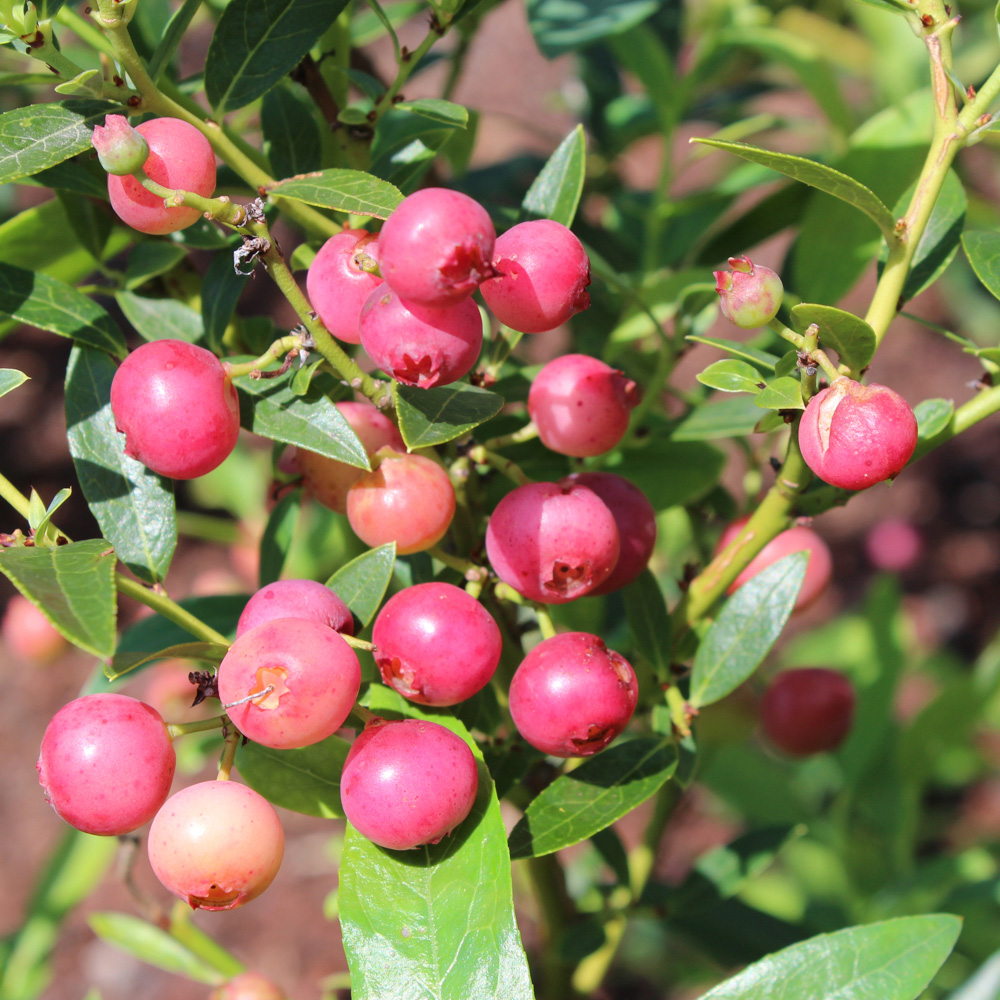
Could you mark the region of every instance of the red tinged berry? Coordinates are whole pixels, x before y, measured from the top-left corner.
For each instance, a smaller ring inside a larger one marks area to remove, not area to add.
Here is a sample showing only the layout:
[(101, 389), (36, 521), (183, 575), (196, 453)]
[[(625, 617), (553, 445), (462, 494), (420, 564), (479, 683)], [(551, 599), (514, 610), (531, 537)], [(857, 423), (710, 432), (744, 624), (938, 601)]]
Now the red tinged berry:
[(793, 756), (806, 756), (838, 748), (851, 729), (855, 703), (855, 693), (851, 684), (843, 674), (827, 668), (802, 668), (782, 672), (770, 683), (760, 705), (760, 722), (765, 735), (776, 747)]
[(249, 971), (237, 975), (218, 988), (210, 995), (209, 1000), (287, 1000), (286, 994), (272, 981), (259, 973)]
[(353, 635), (354, 625), (353, 615), (347, 605), (329, 588), (315, 581), (304, 579), (289, 579), (276, 581), (265, 586), (256, 592), (247, 603), (238, 621), (236, 633), (237, 638), (254, 627), (276, 618), (299, 618), (313, 620), (343, 634)]
[(892, 389), (875, 383), (867, 386), (846, 377), (841, 377), (811, 398), (801, 418), (798, 434), (798, 442), (805, 462), (818, 477), (831, 485), (850, 490), (861, 490), (894, 477), (904, 468), (912, 455), (917, 443), (917, 422), (912, 410), (904, 399)]
[(783, 299), (783, 287), (779, 276), (771, 269), (761, 265), (755, 265), (745, 256), (729, 258), (730, 271), (714, 271), (722, 312), (733, 324), (743, 329), (754, 329), (768, 324), (776, 315)]
[(363, 230), (346, 229), (327, 240), (317, 253), (307, 272), (306, 285), (308, 297), (323, 324), (332, 335), (347, 343), (356, 344), (361, 343), (360, 324), (361, 309), (369, 295), (383, 283), (379, 274), (373, 272), (379, 261), (379, 247), (378, 236)]
[(125, 435), (125, 454), (141, 462), (154, 472), (175, 479), (191, 479), (205, 474), (220, 465), (235, 448), (239, 432), (239, 406), (236, 391), (220, 360), (208, 350), (183, 341), (166, 339), (146, 343), (130, 353), (118, 369), (112, 381), (110, 400), (116, 428)]
[(632, 666), (621, 655), (609, 649), (598, 636), (582, 632), (566, 632), (545, 640), (535, 646), (518, 667), (510, 686), (509, 705), (515, 726), (528, 743), (547, 754), (560, 757), (586, 757), (601, 751), (624, 730), (632, 716), (637, 702), (638, 686)]

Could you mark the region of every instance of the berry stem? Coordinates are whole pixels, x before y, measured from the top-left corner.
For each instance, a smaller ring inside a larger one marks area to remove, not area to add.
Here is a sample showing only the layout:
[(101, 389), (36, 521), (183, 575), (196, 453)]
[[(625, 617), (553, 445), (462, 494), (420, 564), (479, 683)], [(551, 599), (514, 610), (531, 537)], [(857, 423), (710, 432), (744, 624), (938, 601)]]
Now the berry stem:
[(353, 717), (361, 722), (361, 728), (363, 728), (377, 718), (376, 714), (358, 703), (354, 704), (348, 717)]
[(546, 606), (536, 603), (532, 603), (531, 605), (535, 613), (540, 630), (544, 639), (553, 638), (557, 633), (550, 612)]
[(288, 355), (304, 348), (303, 337), (293, 334), (275, 341), (263, 355), (252, 361), (240, 363), (223, 362), (223, 366), (230, 378), (246, 375), (253, 377), (254, 372), (260, 373), (262, 369)]
[(839, 377), (843, 374), (832, 362), (828, 356), (818, 345), (818, 328), (816, 324), (811, 324), (804, 335), (797, 334), (779, 320), (773, 319), (769, 324), (770, 328), (780, 336), (792, 344), (810, 361), (822, 369), (831, 381)]
[(520, 486), (529, 484), (533, 481), (513, 462), (494, 452), (489, 450), (482, 444), (470, 449), (469, 456), (475, 463), (492, 467)]
[(167, 723), (167, 732), (171, 739), (181, 736), (199, 732), (222, 728), (229, 723), (228, 717), (224, 714), (210, 719), (193, 721), (184, 723)]
[(161, 591), (148, 588), (118, 572), (115, 577), (115, 583), (119, 592), (138, 601), (178, 625), (197, 638), (208, 642), (217, 643), (229, 647), (231, 641), (176, 603)]
[(396, 55), (397, 63), (397, 73), (393, 82), (375, 105), (372, 113), (374, 117), (373, 124), (379, 120), (392, 106), (395, 98), (406, 81), (433, 45), (443, 35), (444, 30), (435, 15), (432, 20), (432, 27), (416, 49), (411, 52), (404, 53), (397, 49)]
[(217, 780), (224, 781), (230, 780), (231, 770), (234, 763), (237, 750), (242, 737), (238, 730), (230, 722), (225, 732), (225, 745), (218, 769)]
[(480, 581), (486, 577), (487, 570), (471, 561), (444, 551), (438, 546), (433, 546), (426, 550), (428, 555), (452, 569), (462, 574), (465, 580), (471, 582)]
[(373, 643), (366, 640), (360, 639), (351, 635), (340, 633), (345, 642), (354, 649), (359, 649), (371, 653), (375, 651), (377, 647)]
[(483, 443), (482, 447), (489, 452), (497, 451), (505, 447), (522, 443), (538, 438), (538, 430), (534, 423), (529, 421), (526, 425), (517, 431), (490, 439)]

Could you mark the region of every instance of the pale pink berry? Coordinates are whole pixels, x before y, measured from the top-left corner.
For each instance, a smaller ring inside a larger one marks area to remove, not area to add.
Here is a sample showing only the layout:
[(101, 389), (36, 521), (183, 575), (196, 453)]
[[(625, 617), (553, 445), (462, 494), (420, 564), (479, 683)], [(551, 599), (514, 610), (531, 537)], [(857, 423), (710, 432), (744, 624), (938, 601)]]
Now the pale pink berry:
[(378, 236), (363, 230), (346, 229), (327, 240), (317, 253), (307, 272), (306, 285), (309, 300), (324, 325), (332, 335), (347, 343), (358, 344), (361, 340), (359, 321), (362, 306), (372, 291), (383, 283), (381, 277), (374, 271), (380, 261)]
[(0, 635), (5, 646), (24, 662), (39, 665), (53, 662), (67, 647), (67, 641), (46, 616), (39, 607), (20, 594), (14, 594), (9, 600), (0, 621)]
[(713, 271), (717, 283), (716, 290), (720, 296), (720, 307), (724, 315), (735, 325), (744, 329), (751, 329), (767, 325), (778, 312), (783, 298), (783, 287), (780, 278), (773, 270), (762, 265), (755, 265), (745, 256), (729, 258), (730, 271)]
[(272, 981), (259, 973), (248, 971), (237, 975), (218, 988), (210, 995), (209, 1000), (287, 1000), (286, 994)]
[(329, 588), (315, 581), (306, 579), (288, 579), (273, 582), (258, 590), (246, 604), (237, 624), (236, 638), (258, 625), (276, 618), (300, 618), (316, 621), (342, 634), (353, 635), (354, 623), (352, 613), (345, 603)]
[(579, 239), (565, 226), (548, 218), (518, 223), (496, 239), (492, 263), (498, 276), (484, 281), (480, 290), (487, 305), (501, 323), (523, 333), (537, 333), (554, 329), (575, 314), (589, 307), (590, 261)]
[(849, 490), (861, 490), (896, 476), (909, 461), (917, 442), (917, 423), (913, 412), (905, 400), (890, 388), (874, 383), (867, 386), (847, 377), (841, 377), (810, 399), (799, 424), (798, 441), (805, 462), (814, 473), (829, 484)]

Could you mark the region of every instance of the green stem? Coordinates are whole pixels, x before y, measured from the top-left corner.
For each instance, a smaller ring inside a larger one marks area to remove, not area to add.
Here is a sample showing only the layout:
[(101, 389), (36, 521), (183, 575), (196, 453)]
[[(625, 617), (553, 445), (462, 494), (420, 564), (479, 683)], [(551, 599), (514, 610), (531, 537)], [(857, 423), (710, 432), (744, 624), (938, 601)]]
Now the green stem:
[(489, 450), (482, 445), (478, 445), (471, 449), (469, 453), (471, 459), (478, 464), (487, 465), (495, 469), (520, 486), (533, 482), (515, 463), (496, 453)]
[(538, 437), (538, 430), (534, 423), (529, 421), (525, 426), (515, 432), (493, 438), (483, 442), (482, 447), (491, 452), (496, 451), (508, 446), (523, 443)]
[(164, 594), (144, 586), (118, 572), (115, 576), (115, 583), (119, 592), (138, 601), (179, 626), (197, 638), (209, 642), (221, 644), (227, 647), (231, 644), (229, 639), (187, 611)]
[(358, 638), (352, 635), (342, 634), (341, 636), (348, 645), (355, 649), (359, 649), (370, 653), (375, 651), (377, 647), (372, 642)]
[(532, 604), (540, 630), (544, 639), (553, 638), (557, 633), (549, 610), (545, 605), (534, 603)]
[(377, 718), (376, 714), (364, 706), (357, 703), (352, 708), (349, 715), (353, 716), (361, 722), (361, 729)]
[(526, 867), (542, 917), (541, 925), (545, 938), (542, 950), (543, 976), (542, 989), (539, 995), (540, 1000), (568, 1000), (577, 995), (572, 985), (572, 970), (561, 955), (560, 942), (576, 918), (576, 910), (566, 888), (565, 874), (555, 854), (548, 855), (526, 859)]
[(225, 743), (218, 770), (217, 780), (224, 781), (230, 780), (231, 770), (234, 763), (237, 750), (242, 738), (241, 734), (230, 724), (225, 737)]
[(229, 723), (228, 717), (224, 714), (210, 719), (193, 721), (184, 723), (167, 723), (168, 734), (172, 740), (180, 736), (216, 729), (220, 729)]
[(275, 341), (266, 352), (255, 360), (238, 364), (223, 362), (224, 369), (231, 378), (247, 375), (253, 376), (254, 372), (260, 373), (262, 369), (282, 359), (291, 352), (295, 352), (303, 348), (303, 342), (300, 336), (292, 334)]
[(0, 497), (4, 500), (19, 514), (27, 521), (30, 507), (29, 500), (4, 476), (0, 473)]
[(454, 555), (443, 550), (438, 546), (434, 546), (427, 550), (427, 554), (444, 565), (462, 574), (466, 581), (475, 582), (483, 580), (489, 574), (486, 569), (469, 560)]
[(485, 374), (494, 379), (498, 378), (502, 366), (524, 335), (520, 332), (501, 324), (498, 330), (497, 335), (494, 339), (490, 359), (485, 369)]
[(423, 57), (440, 37), (444, 34), (444, 30), (434, 16), (431, 29), (415, 50), (411, 51), (402, 51), (398, 54), (396, 78), (376, 104), (373, 110), (374, 122), (378, 121), (392, 105), (396, 96)]

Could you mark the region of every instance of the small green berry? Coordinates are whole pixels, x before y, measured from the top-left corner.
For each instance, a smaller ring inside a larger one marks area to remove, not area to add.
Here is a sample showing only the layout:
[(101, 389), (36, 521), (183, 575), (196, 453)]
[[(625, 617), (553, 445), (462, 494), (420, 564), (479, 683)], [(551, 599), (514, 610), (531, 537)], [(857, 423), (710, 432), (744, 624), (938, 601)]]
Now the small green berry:
[(782, 300), (783, 288), (780, 278), (773, 270), (761, 265), (755, 265), (745, 256), (729, 258), (730, 271), (719, 271), (713, 272), (717, 282), (716, 290), (720, 296), (720, 306), (725, 316), (735, 325), (744, 329), (751, 329), (767, 325), (777, 313)]
[(92, 137), (92, 142), (102, 166), (108, 173), (119, 176), (130, 175), (141, 169), (149, 156), (149, 147), (144, 137), (135, 129), (130, 126), (126, 117), (120, 115), (108, 114), (104, 126), (95, 126)]

